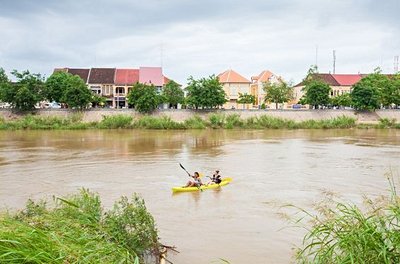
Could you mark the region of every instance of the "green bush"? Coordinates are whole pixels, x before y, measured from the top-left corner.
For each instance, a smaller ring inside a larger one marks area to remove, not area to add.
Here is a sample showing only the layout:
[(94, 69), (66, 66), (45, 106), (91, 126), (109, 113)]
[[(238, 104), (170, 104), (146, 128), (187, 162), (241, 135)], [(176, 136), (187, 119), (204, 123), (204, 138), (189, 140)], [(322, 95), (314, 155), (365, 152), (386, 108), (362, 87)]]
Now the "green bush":
[(134, 123), (134, 127), (136, 128), (151, 129), (180, 129), (184, 128), (184, 125), (180, 123), (173, 121), (170, 117), (166, 116), (159, 117), (147, 116), (143, 116), (135, 121)]
[(190, 118), (185, 120), (184, 123), (185, 128), (190, 129), (205, 129), (206, 127), (205, 121), (200, 117), (200, 116), (196, 115)]
[(235, 128), (239, 128), (243, 127), (243, 121), (241, 119), (239, 114), (231, 114), (227, 116), (225, 120), (225, 124), (224, 128), (230, 129)]
[(132, 263), (139, 260), (143, 263), (144, 257), (150, 252), (158, 253), (159, 245), (157, 232), (153, 217), (148, 213), (143, 200), (136, 195), (130, 201), (125, 197), (115, 204), (113, 209), (107, 212), (103, 212), (99, 196), (83, 189), (79, 194), (55, 199), (55, 205), (48, 208), (44, 202), (35, 203), (29, 200), (25, 210), (14, 215), (8, 214), (0, 215), (0, 263), (98, 263), (100, 259), (102, 263)]
[(133, 119), (132, 116), (131, 116), (119, 114), (118, 115), (108, 116), (103, 116), (103, 117), (102, 121), (98, 123), (98, 128), (107, 129), (126, 128), (131, 128)]
[(225, 122), (225, 115), (217, 113), (213, 113), (208, 116), (208, 122), (210, 127), (215, 129), (216, 128), (222, 128), (224, 126)]

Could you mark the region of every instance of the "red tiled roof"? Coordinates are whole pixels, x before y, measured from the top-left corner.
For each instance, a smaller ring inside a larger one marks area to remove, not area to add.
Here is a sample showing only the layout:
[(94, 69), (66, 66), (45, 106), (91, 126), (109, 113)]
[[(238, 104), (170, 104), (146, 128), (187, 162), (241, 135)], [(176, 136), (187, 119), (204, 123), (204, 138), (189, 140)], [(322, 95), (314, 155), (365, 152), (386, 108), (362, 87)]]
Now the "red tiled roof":
[(232, 70), (228, 70), (224, 72), (218, 75), (218, 76), (220, 83), (251, 83), (250, 81), (236, 72)]
[(273, 73), (267, 70), (265, 70), (261, 72), (258, 77), (258, 81), (261, 82), (268, 82), (270, 78), (274, 75)]
[(338, 82), (340, 86), (351, 86), (353, 85), (362, 79), (364, 77), (360, 74), (332, 74), (332, 77)]
[(114, 84), (114, 80), (116, 68), (92, 68), (90, 71), (90, 73), (88, 83), (95, 84)]
[(139, 70), (139, 82), (145, 84), (152, 84), (155, 86), (163, 86), (164, 84), (164, 77), (162, 73), (162, 68), (160, 67), (140, 67)]
[(139, 69), (116, 69), (115, 80), (115, 84), (124, 85), (131, 85), (136, 83), (139, 82)]

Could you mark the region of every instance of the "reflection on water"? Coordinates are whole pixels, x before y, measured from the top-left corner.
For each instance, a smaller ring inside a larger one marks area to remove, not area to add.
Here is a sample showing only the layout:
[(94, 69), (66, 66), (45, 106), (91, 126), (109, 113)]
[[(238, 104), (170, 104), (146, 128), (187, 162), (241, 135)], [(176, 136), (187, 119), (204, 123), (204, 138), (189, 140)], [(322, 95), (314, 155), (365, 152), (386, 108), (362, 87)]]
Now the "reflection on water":
[[(288, 228), (279, 209), (282, 204), (292, 203), (308, 209), (327, 193), (334, 193), (343, 198), (357, 203), (361, 201), (362, 194), (374, 196), (385, 193), (388, 187), (384, 175), (389, 169), (398, 174), (400, 153), (400, 132), (393, 130), (350, 130), (231, 130), (158, 131), (126, 130), (55, 131), (0, 131), (0, 208), (21, 208), (28, 198), (48, 198), (52, 195), (62, 195), (75, 191), (81, 187), (89, 188), (101, 194), (105, 207), (109, 206), (122, 195), (130, 196), (135, 192), (143, 196), (149, 209), (156, 219), (163, 243), (177, 246), (181, 253), (170, 257), (174, 263), (211, 263), (221, 258), (229, 260), (233, 263), (289, 263), (293, 245), (301, 243), (302, 231)], [(223, 188), (199, 192), (172, 194), (171, 187), (184, 185), (189, 177), (179, 166), (180, 162), (191, 172), (197, 170), (208, 176), (216, 169), (220, 169), (222, 175), (233, 177), (233, 182)]]

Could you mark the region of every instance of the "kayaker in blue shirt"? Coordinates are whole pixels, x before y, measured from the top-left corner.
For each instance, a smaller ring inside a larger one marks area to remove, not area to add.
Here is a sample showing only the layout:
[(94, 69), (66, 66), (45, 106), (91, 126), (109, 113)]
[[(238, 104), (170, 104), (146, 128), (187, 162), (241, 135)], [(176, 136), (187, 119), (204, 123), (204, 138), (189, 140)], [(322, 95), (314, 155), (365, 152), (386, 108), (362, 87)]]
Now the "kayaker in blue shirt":
[(199, 186), (203, 185), (201, 181), (200, 176), (198, 172), (195, 172), (194, 175), (189, 176), (193, 178), (194, 179), (189, 180), (185, 186), (182, 187), (201, 187)]

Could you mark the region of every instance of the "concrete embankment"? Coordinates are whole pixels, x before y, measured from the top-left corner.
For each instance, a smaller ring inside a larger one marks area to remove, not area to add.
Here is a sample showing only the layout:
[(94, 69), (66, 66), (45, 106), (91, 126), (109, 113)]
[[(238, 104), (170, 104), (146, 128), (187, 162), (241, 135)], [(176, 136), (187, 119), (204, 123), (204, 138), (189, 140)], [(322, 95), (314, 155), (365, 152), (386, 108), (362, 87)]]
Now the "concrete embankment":
[[(371, 124), (378, 123), (381, 118), (393, 119), (400, 123), (400, 110), (378, 110), (374, 112), (357, 112), (353, 110), (267, 110), (219, 110), (215, 111), (199, 110), (187, 110), (182, 109), (178, 110), (161, 110), (155, 111), (152, 115), (157, 117), (162, 116), (169, 116), (172, 120), (180, 122), (196, 115), (205, 118), (212, 113), (219, 113), (227, 115), (234, 114), (238, 114), (243, 119), (251, 117), (255, 117), (263, 115), (267, 115), (273, 117), (298, 121), (331, 119), (336, 117), (345, 116), (355, 118), (358, 123), (366, 123)], [(82, 112), (82, 121), (87, 122), (98, 121), (102, 120), (104, 116), (109, 116), (122, 114), (137, 117), (142, 115), (131, 109), (92, 109)], [(32, 114), (45, 117), (69, 117), (77, 113), (76, 111), (65, 109), (40, 109), (42, 110), (37, 110)], [(1, 109), (0, 113), (0, 117), (6, 120), (22, 118), (22, 115), (14, 113), (7, 109)]]

